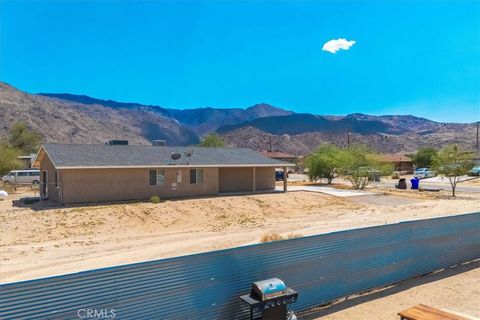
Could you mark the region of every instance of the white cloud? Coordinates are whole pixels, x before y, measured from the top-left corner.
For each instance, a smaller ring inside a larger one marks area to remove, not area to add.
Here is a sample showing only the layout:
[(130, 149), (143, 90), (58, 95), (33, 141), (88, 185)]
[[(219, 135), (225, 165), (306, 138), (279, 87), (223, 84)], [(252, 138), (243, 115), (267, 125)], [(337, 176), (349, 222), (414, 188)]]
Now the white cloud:
[(338, 51), (341, 50), (348, 50), (357, 42), (355, 41), (349, 41), (343, 38), (338, 38), (340, 39), (333, 39), (325, 43), (322, 48), (323, 51), (327, 51), (334, 54)]

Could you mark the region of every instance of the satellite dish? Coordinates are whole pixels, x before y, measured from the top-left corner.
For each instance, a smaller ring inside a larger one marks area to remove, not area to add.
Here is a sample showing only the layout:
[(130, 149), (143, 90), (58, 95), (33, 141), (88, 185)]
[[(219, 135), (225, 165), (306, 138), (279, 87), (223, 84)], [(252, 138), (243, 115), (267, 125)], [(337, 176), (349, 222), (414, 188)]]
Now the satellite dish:
[(187, 157), (191, 157), (193, 153), (193, 150), (189, 151), (184, 152), (184, 155)]
[(181, 154), (179, 153), (173, 153), (172, 152), (171, 157), (173, 160), (177, 160), (181, 158)]

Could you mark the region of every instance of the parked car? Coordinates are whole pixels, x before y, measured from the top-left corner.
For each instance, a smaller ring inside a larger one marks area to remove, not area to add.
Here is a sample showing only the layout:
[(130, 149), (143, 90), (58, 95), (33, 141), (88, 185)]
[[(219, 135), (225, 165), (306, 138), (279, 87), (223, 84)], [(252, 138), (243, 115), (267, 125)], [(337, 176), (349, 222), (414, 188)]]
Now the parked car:
[(18, 184), (39, 184), (40, 182), (40, 170), (35, 170), (31, 169), (33, 170), (13, 170), (11, 171), (6, 175), (2, 177), (2, 181), (5, 183)]
[(436, 173), (428, 168), (417, 168), (414, 172), (413, 177), (416, 178), (422, 179), (425, 178), (435, 177), (436, 175)]
[(469, 176), (480, 176), (480, 166), (476, 166), (472, 168), (468, 173)]
[[(275, 180), (278, 181), (283, 181), (284, 179), (284, 171), (282, 170), (276, 170), (275, 173)], [(288, 178), (288, 174), (287, 172), (287, 176)]]

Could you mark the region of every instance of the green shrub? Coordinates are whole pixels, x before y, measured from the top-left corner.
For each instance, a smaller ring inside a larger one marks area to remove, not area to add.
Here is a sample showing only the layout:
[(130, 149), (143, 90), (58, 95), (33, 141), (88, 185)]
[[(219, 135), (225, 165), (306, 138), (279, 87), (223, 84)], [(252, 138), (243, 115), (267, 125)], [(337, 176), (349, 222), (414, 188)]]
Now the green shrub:
[(151, 203), (155, 203), (156, 204), (161, 202), (161, 200), (159, 196), (155, 195), (150, 198)]

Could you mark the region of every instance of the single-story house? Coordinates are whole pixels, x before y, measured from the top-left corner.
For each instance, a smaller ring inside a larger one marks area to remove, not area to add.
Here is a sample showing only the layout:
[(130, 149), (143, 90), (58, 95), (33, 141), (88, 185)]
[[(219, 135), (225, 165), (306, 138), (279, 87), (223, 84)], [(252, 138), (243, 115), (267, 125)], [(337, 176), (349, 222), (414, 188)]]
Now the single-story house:
[[(41, 169), (41, 196), (62, 204), (147, 199), (154, 195), (165, 198), (177, 197), (211, 195), (234, 192), (255, 192), (275, 189), (275, 168), (281, 167), (285, 170), (293, 164), (271, 159), (249, 149), (230, 148), (178, 147), (130, 145), (90, 145), (44, 144), (39, 151), (33, 166)], [(283, 185), (286, 192), (287, 183), (286, 178)]]
[(378, 156), (378, 161), (385, 163), (393, 164), (394, 169), (392, 170), (395, 171), (408, 173), (412, 173), (414, 169), (413, 163), (412, 159), (404, 155), (398, 154), (383, 154)]

